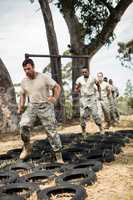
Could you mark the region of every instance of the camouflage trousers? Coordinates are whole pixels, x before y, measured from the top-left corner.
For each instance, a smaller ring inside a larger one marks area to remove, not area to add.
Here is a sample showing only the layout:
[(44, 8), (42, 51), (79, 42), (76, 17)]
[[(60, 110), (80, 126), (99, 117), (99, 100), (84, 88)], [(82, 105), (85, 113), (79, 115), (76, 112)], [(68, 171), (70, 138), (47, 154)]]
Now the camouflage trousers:
[(114, 108), (115, 120), (118, 121), (119, 121), (120, 117), (119, 111), (118, 110), (118, 106), (117, 99), (115, 98), (113, 98), (113, 104)]
[(112, 97), (109, 98), (110, 109), (110, 113), (111, 123), (112, 123), (116, 122), (116, 116), (115, 109), (114, 98)]
[(97, 126), (101, 126), (102, 122), (98, 111), (97, 101), (94, 95), (92, 95), (92, 96), (84, 98), (81, 98), (80, 101), (80, 123), (81, 127), (85, 128), (86, 127), (86, 123), (87, 119), (90, 119), (91, 114), (92, 116), (92, 117), (95, 122)]
[(47, 134), (50, 144), (52, 147), (54, 151), (59, 151), (62, 147), (62, 146), (59, 134), (57, 133), (56, 128), (57, 127), (56, 122), (54, 111), (54, 105), (46, 102), (47, 103), (35, 103), (29, 104), (26, 110), (22, 115), (20, 123), (20, 132), (22, 140), (26, 143), (27, 142), (30, 140), (30, 130), (34, 125), (34, 123), (37, 117), (39, 118)]
[(110, 111), (110, 103), (108, 98), (106, 96), (104, 99), (103, 97), (100, 101), (101, 106), (103, 113), (105, 122), (110, 123), (111, 122)]

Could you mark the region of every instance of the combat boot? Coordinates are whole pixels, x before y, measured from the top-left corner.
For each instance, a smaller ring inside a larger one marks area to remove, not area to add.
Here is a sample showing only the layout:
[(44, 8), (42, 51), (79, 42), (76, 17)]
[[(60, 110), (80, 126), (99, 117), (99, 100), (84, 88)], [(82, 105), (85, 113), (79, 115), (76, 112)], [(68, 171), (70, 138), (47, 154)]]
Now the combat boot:
[(105, 133), (104, 129), (101, 124), (99, 127), (100, 134), (102, 135), (106, 134)]
[(104, 129), (109, 129), (111, 125), (110, 122), (107, 122), (104, 127)]
[(27, 158), (31, 155), (32, 149), (31, 144), (29, 143), (24, 143), (23, 149), (21, 153), (19, 158), (22, 160), (24, 160), (29, 159)]
[(86, 128), (82, 126), (81, 128), (82, 130), (82, 134), (86, 133)]
[(56, 160), (59, 164), (60, 163), (64, 164), (64, 161), (63, 160), (61, 151), (56, 151), (55, 154)]
[(86, 133), (86, 128), (85, 127), (81, 127), (82, 129), (82, 134), (83, 140), (86, 140), (88, 136), (87, 131)]

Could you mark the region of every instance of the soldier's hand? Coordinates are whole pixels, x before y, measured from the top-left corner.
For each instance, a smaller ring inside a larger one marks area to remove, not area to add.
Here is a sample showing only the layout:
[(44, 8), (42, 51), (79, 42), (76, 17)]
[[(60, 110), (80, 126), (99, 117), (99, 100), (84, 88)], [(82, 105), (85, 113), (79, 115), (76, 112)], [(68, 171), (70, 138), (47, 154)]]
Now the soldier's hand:
[(18, 107), (17, 113), (20, 115), (24, 112), (24, 107)]
[(49, 96), (48, 98), (48, 102), (55, 103), (57, 99), (53, 96)]

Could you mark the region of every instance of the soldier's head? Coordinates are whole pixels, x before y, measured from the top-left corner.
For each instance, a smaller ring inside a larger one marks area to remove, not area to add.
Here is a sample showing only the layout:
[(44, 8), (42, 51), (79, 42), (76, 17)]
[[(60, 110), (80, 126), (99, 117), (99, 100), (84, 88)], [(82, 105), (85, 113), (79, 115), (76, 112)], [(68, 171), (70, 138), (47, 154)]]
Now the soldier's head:
[(111, 79), (109, 79), (109, 84), (112, 85), (113, 85), (113, 80)]
[(34, 70), (35, 65), (32, 59), (25, 59), (22, 64), (22, 65), (27, 77), (30, 77), (28, 78), (33, 79), (35, 76), (35, 68)]
[(105, 78), (104, 76), (103, 81), (108, 82), (108, 78), (106, 76)]
[(89, 71), (88, 67), (84, 66), (81, 68), (81, 74), (86, 78), (90, 77), (89, 76)]
[(98, 72), (97, 75), (98, 81), (101, 82), (103, 81), (103, 73), (102, 72)]

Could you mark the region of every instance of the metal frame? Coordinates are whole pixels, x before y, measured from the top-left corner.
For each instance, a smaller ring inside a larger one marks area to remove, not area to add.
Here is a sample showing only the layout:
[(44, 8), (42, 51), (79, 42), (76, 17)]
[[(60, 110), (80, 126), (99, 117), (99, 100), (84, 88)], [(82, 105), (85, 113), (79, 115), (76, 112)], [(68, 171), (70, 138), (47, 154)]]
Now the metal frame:
[(91, 57), (84, 55), (85, 56), (71, 55), (73, 56), (69, 55), (49, 55), (43, 54), (45, 55), (41, 54), (31, 54), (25, 53), (25, 59), (28, 59), (30, 57), (45, 57), (56, 58), (60, 59), (61, 58), (83, 58), (88, 59)]

